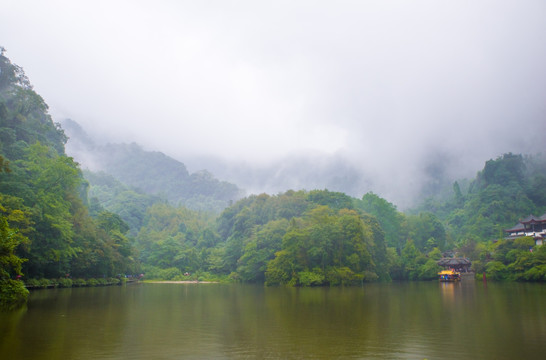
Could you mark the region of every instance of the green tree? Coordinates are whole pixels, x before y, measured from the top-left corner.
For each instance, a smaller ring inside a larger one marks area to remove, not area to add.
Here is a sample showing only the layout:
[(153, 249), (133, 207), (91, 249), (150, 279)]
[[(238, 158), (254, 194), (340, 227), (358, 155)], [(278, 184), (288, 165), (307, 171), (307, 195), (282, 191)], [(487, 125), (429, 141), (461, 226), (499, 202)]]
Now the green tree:
[(265, 272), (267, 268), (267, 263), (275, 257), (275, 253), (281, 250), (283, 236), (285, 235), (288, 227), (288, 222), (285, 218), (279, 220), (271, 221), (261, 227), (244, 247), (243, 254), (238, 261), (238, 266), (237, 271), (243, 281), (252, 282), (265, 282)]
[(20, 163), (26, 171), (28, 182), (34, 191), (22, 195), (26, 197), (25, 201), (32, 209), (35, 231), (31, 237), (31, 251), (23, 255), (29, 259), (28, 266), (28, 272), (34, 276), (42, 276), (57, 277), (69, 272), (69, 260), (77, 254), (72, 245), (74, 233), (73, 228), (73, 222), (72, 205), (78, 200), (77, 189), (80, 179), (78, 170), (72, 159), (52, 153), (49, 148), (37, 143), (28, 148), (25, 160)]
[(293, 218), (282, 240), (282, 250), (277, 252), (274, 259), (268, 262), (265, 276), (266, 284), (313, 285), (321, 285), (328, 284), (333, 285), (350, 284), (367, 280), (374, 280), (378, 278), (374, 257), (386, 259), (386, 252), (381, 231), (377, 222), (378, 233), (374, 232), (371, 216), (364, 221), (356, 210), (343, 209), (336, 211), (324, 205), (310, 209), (302, 218)]
[(403, 275), (405, 279), (414, 280), (418, 278), (420, 262), (422, 255), (414, 244), (412, 240), (408, 240), (405, 246), (402, 250), (401, 259), (403, 267), (404, 274)]
[(28, 243), (28, 240), (19, 229), (10, 227), (10, 222), (16, 224), (28, 224), (29, 222), (24, 211), (17, 209), (10, 209), (3, 206), (5, 197), (0, 194), (0, 225), (0, 308), (11, 309), (19, 306), (25, 303), (28, 296), (28, 292), (21, 281), (16, 280), (16, 276), (22, 276), (22, 265), (26, 260), (16, 255), (16, 250), (21, 244)]
[(405, 243), (404, 234), (402, 227), (404, 220), (404, 216), (400, 213), (398, 211), (395, 205), (373, 193), (369, 192), (363, 196), (361, 201), (356, 201), (356, 207), (372, 215), (376, 218), (384, 232), (385, 240), (387, 246), (401, 249)]
[(524, 176), (525, 166), (523, 158), (521, 155), (515, 155), (511, 153), (507, 153), (495, 160), (491, 160), (487, 161), (483, 170), (481, 176), (486, 186), (495, 184), (502, 185), (508, 185), (511, 181), (521, 185), (524, 183), (525, 175)]
[(446, 239), (447, 239), (445, 230), (441, 222), (434, 214), (427, 212), (423, 212), (418, 215), (411, 215), (407, 216), (408, 237), (414, 241), (414, 245), (421, 251), (429, 251), (438, 246), (443, 250), (446, 246)]
[(308, 197), (309, 201), (318, 205), (324, 205), (329, 207), (334, 210), (347, 209), (353, 209), (353, 199), (347, 195), (343, 193), (339, 192), (333, 192), (326, 190), (314, 190), (309, 192)]
[(294, 254), (286, 250), (281, 250), (275, 254), (275, 258), (268, 263), (265, 276), (265, 284), (269, 286), (272, 285), (281, 285), (285, 284), (290, 285), (296, 285), (296, 275), (299, 269), (297, 267), (296, 259), (294, 258)]

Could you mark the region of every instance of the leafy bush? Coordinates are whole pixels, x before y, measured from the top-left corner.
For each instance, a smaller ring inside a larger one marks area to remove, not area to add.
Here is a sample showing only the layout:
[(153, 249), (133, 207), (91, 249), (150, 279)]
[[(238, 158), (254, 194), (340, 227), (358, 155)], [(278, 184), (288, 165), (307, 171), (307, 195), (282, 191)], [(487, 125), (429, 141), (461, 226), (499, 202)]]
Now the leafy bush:
[(298, 277), (299, 281), (298, 282), (300, 286), (318, 286), (323, 284), (325, 279), (324, 275), (314, 272), (308, 271), (298, 272)]
[(21, 306), (26, 302), (29, 292), (25, 287), (23, 282), (15, 280), (9, 279), (4, 279), (0, 281), (0, 309), (11, 310), (15, 309)]
[(518, 277), (518, 280), (533, 281), (546, 281), (546, 264), (536, 266), (526, 271), (525, 273)]
[(87, 280), (87, 285), (90, 286), (98, 286), (99, 284), (98, 280), (94, 278), (91, 278)]
[(506, 266), (499, 261), (490, 261), (486, 266), (486, 274), (488, 279), (495, 280), (503, 280), (507, 279), (508, 274)]
[(418, 271), (418, 279), (421, 280), (430, 280), (437, 279), (438, 275), (438, 272), (441, 271), (441, 268), (434, 259), (430, 259), (423, 265), (419, 266)]
[(364, 276), (363, 280), (366, 282), (373, 282), (378, 280), (379, 278), (379, 277), (375, 272), (369, 271), (365, 270), (367, 271), (364, 271)]
[(87, 286), (87, 282), (83, 279), (82, 278), (78, 278), (73, 280), (73, 286), (76, 287), (83, 287)]
[(60, 278), (58, 281), (58, 286), (64, 288), (69, 288), (73, 286), (73, 281), (69, 278)]
[(39, 282), (39, 287), (44, 288), (51, 287), (49, 286), (54, 286), (54, 283), (47, 279), (43, 278), (38, 280)]
[[(152, 280), (161, 279), (161, 275), (162, 269), (159, 267), (151, 265), (144, 265), (143, 268), (144, 274), (145, 272), (146, 279)], [(121, 278), (125, 279), (126, 282), (126, 278)]]
[(485, 265), (482, 261), (478, 260), (473, 260), (475, 261), (472, 261), (471, 269), (476, 275), (477, 278), (478, 276), (481, 280), (482, 275), (485, 270)]
[(241, 281), (241, 277), (240, 277), (239, 273), (235, 272), (231, 272), (228, 276), (231, 281), (235, 282), (239, 282)]
[(108, 278), (108, 280), (107, 280), (109, 285), (119, 285), (121, 283), (121, 279), (117, 278)]
[(332, 267), (327, 270), (326, 275), (326, 280), (329, 284), (333, 286), (346, 285), (355, 285), (361, 283), (364, 279), (364, 275), (355, 273), (347, 267), (343, 267), (337, 268)]
[(160, 278), (164, 280), (174, 280), (175, 277), (179, 276), (183, 276), (183, 275), (179, 268), (173, 267), (165, 269), (164, 269), (160, 271)]

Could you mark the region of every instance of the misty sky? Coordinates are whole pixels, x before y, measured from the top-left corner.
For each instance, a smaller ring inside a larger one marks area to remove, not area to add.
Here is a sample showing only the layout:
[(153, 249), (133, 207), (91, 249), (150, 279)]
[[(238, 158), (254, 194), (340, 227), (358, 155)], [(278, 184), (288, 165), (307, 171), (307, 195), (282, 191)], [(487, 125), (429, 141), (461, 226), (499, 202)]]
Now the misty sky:
[(546, 150), (546, 1), (532, 1), (188, 1), (46, 1), (2, 0), (0, 15), (0, 45), (6, 48), (9, 59), (23, 67), (37, 91), (44, 97), (56, 122), (69, 117), (80, 123), (87, 131), (106, 140), (135, 141), (150, 149), (163, 151), (182, 161), (189, 156), (217, 156), (230, 161), (243, 161), (253, 164), (267, 163), (296, 153), (316, 154), (343, 159), (371, 174), (381, 174), (384, 179), (403, 179), (420, 174), (428, 159), (444, 155), (452, 159), (454, 168), (480, 169), (484, 161), (506, 152), (534, 153)]

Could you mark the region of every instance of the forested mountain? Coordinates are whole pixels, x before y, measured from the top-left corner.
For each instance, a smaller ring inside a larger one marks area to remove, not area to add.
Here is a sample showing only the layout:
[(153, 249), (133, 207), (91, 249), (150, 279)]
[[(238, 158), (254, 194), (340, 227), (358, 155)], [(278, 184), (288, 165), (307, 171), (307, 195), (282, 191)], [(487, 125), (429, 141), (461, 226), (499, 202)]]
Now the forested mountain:
[(22, 69), (12, 63), (4, 55), (4, 49), (0, 48), (0, 162), (2, 166), (0, 173), (0, 271), (0, 290), (2, 303), (12, 296), (13, 302), (24, 301), (26, 291), (17, 288), (20, 283), (13, 280), (15, 276), (24, 274), (27, 278), (78, 276), (84, 277), (99, 276), (109, 276), (135, 270), (137, 265), (130, 240), (123, 234), (128, 230), (118, 215), (105, 211), (98, 211), (95, 220), (88, 214), (85, 183), (78, 165), (70, 158), (65, 155), (64, 147), (66, 137), (60, 126), (51, 120), (46, 103), (32, 88)]
[[(110, 175), (122, 183), (144, 193), (159, 196), (167, 200), (175, 206), (185, 206), (191, 209), (219, 213), (232, 202), (242, 198), (242, 192), (236, 185), (216, 179), (210, 172), (204, 170), (190, 174), (184, 164), (160, 152), (146, 151), (136, 144), (112, 144), (100, 145), (94, 142), (76, 122), (69, 119), (63, 121), (62, 125), (70, 139), (70, 152), (81, 165), (93, 171), (101, 171)], [(95, 185), (90, 177), (90, 186)]]
[(432, 198), (427, 199), (419, 210), (435, 212), (442, 221), (460, 253), (474, 260), (473, 269), (478, 273), (486, 272), (491, 279), (509, 279), (539, 281), (546, 281), (546, 246), (536, 246), (533, 238), (507, 239), (504, 230), (512, 227), (520, 220), (532, 214), (540, 216), (546, 213), (546, 157), (542, 154), (526, 156), (508, 153), (494, 159), (488, 160), (483, 168), (470, 183), (466, 191), (462, 190), (458, 182), (454, 182), (452, 194), (448, 201), (439, 201)]
[(466, 191), (462, 189), (458, 182), (454, 183), (449, 195), (442, 196), (447, 200), (439, 201), (434, 198), (428, 198), (417, 210), (433, 212), (444, 222), (457, 243), (466, 242), (482, 242), (505, 237), (503, 230), (511, 227), (521, 219), (531, 214), (542, 215), (546, 210), (546, 157), (542, 154), (524, 156), (508, 153), (494, 159), (488, 160), (475, 179), (468, 183)]

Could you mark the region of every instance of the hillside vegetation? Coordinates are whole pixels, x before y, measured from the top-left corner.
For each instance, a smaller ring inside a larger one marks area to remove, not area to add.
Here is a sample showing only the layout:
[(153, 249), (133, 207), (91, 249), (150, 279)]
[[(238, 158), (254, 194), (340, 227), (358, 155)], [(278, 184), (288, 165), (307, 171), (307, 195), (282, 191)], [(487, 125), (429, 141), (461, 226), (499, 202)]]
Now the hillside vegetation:
[[(217, 180), (207, 172), (189, 174), (183, 165), (160, 153), (146, 152), (137, 145), (109, 145), (97, 150), (106, 165), (103, 172), (82, 171), (77, 163), (65, 153), (66, 136), (61, 126), (52, 121), (46, 103), (32, 88), (22, 69), (11, 63), (0, 51), (0, 296), (2, 306), (13, 307), (25, 302), (28, 293), (20, 279), (28, 283), (43, 278), (63, 279), (66, 285), (74, 279), (105, 278), (144, 272), (147, 278), (172, 280), (209, 279), (295, 286), (346, 285), (375, 281), (435, 279), (439, 268), (436, 262), (446, 253), (472, 258), (474, 270), (495, 279), (546, 281), (546, 246), (535, 246), (533, 239), (504, 240), (504, 230), (529, 214), (542, 215), (546, 210), (546, 161), (543, 155), (526, 156), (509, 153), (488, 161), (474, 179), (455, 182), (452, 189), (436, 198), (427, 198), (419, 208), (402, 214), (393, 204), (371, 192), (359, 198), (327, 190), (289, 190), (275, 195), (261, 194), (238, 199), (238, 187)], [(111, 159), (106, 160), (105, 153), (112, 153)], [(86, 146), (97, 146), (88, 141)]]
[(64, 145), (67, 139), (60, 126), (51, 120), (46, 103), (32, 88), (22, 69), (12, 64), (4, 55), (4, 50), (0, 48), (0, 161), (2, 168), (0, 175), (0, 263), (1, 267), (0, 280), (1, 302), (6, 305), (24, 302), (27, 294), (21, 282), (13, 280), (23, 274), (26, 278), (106, 277), (137, 270), (137, 260), (130, 239), (125, 236), (126, 228), (118, 215), (104, 210), (99, 210), (95, 219), (89, 215), (85, 182), (78, 166), (72, 158), (65, 156)]
[[(79, 154), (83, 157), (82, 161), (93, 165), (91, 170), (106, 173), (127, 186), (142, 193), (161, 197), (176, 206), (184, 206), (192, 210), (212, 212), (218, 214), (232, 202), (242, 198), (242, 192), (236, 185), (216, 179), (213, 174), (205, 170), (200, 171), (190, 174), (184, 164), (160, 152), (154, 151), (146, 151), (136, 143), (128, 144), (113, 144), (99, 145), (94, 142), (76, 122), (68, 119), (63, 122), (63, 126), (71, 139), (70, 144), (77, 160)], [(102, 192), (96, 194), (99, 199), (106, 197), (111, 190), (107, 188), (107, 184), (101, 183)], [(89, 176), (88, 179), (93, 187), (96, 176)]]

